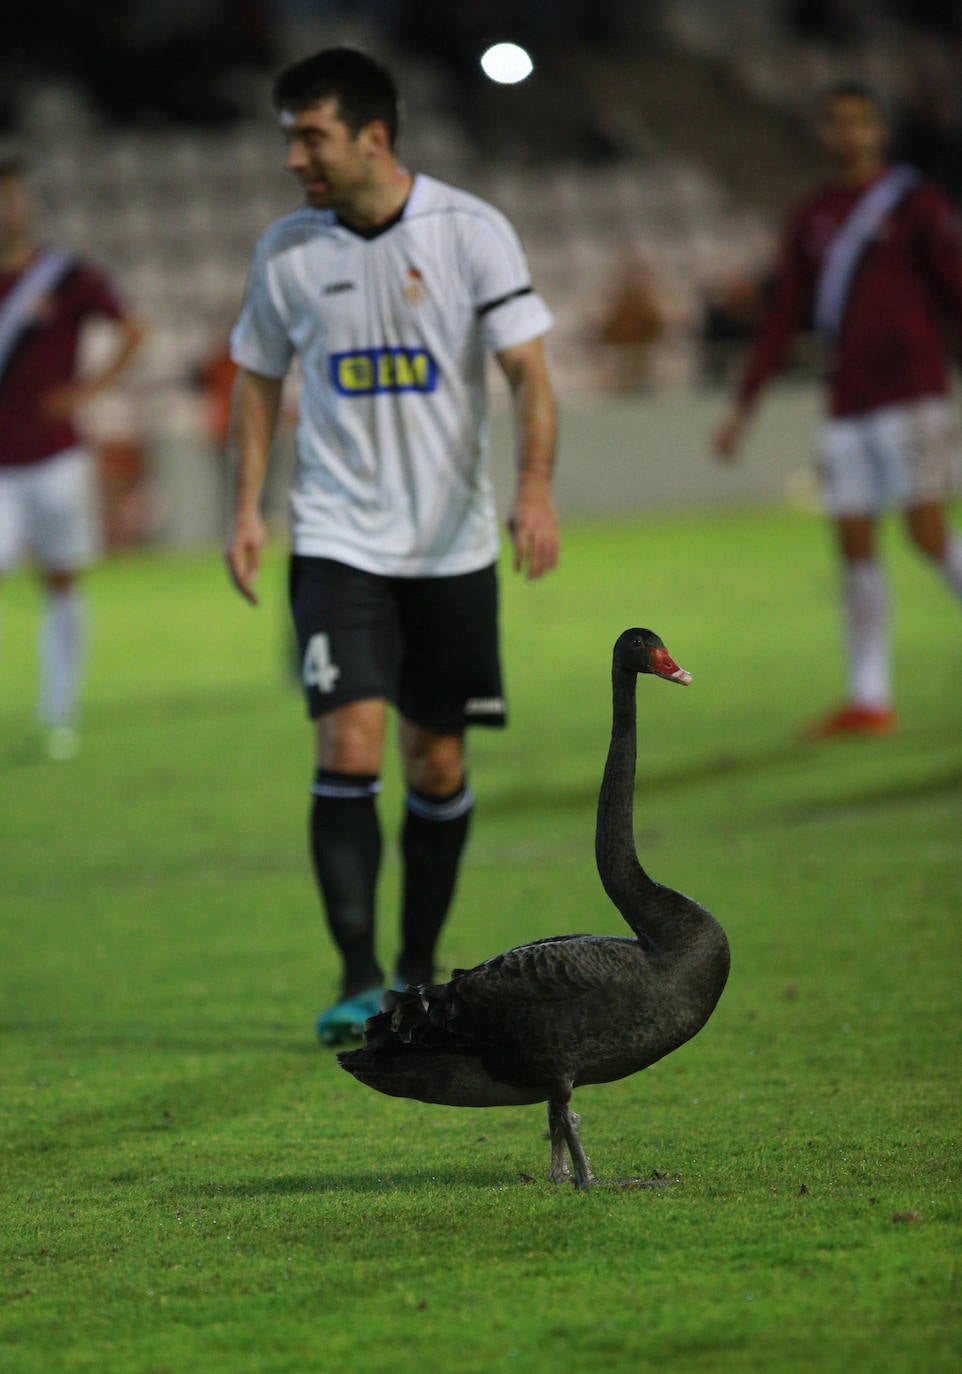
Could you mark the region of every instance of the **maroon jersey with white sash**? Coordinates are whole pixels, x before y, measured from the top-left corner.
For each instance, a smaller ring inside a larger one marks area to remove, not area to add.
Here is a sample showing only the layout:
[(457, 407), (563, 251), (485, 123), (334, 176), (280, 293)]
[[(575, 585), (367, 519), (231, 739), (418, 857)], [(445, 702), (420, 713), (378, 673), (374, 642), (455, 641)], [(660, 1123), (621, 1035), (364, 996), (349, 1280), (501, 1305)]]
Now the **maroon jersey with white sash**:
[[(922, 397), (944, 395), (948, 388), (944, 334), (947, 322), (962, 326), (962, 243), (953, 211), (940, 190), (929, 182), (910, 190), (883, 222), (855, 270), (828, 375), (830, 413), (835, 416), (855, 415)], [(794, 334), (811, 327), (815, 293), (828, 248), (867, 188), (831, 185), (807, 202), (792, 215), (781, 249), (772, 305), (760, 328), (740, 390), (740, 399), (749, 405), (782, 363)]]
[[(75, 380), (78, 345), (82, 325), (93, 316), (120, 320), (127, 313), (115, 288), (99, 269), (73, 258), (61, 279), (49, 290), (29, 300), (28, 312), (0, 375), (0, 467), (21, 466), (36, 463), (78, 444), (78, 433), (69, 418), (53, 418), (45, 413), (45, 398), (54, 389)], [(0, 272), (0, 311), (34, 263), (15, 273)]]

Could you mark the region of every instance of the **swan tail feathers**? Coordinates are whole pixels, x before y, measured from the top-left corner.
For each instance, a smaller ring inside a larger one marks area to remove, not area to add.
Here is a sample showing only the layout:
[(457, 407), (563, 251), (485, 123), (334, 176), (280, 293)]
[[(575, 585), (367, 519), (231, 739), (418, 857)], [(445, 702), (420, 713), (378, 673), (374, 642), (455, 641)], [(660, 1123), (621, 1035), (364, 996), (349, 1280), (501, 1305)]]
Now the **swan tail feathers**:
[(393, 1050), (383, 1040), (338, 1054), (340, 1065), (361, 1083), (383, 1094), (442, 1105), (469, 1107), (524, 1105), (544, 1100), (547, 1095), (543, 1089), (500, 1080), (488, 1070), (480, 1056), (455, 1052), (440, 1054), (435, 1050), (397, 1044)]

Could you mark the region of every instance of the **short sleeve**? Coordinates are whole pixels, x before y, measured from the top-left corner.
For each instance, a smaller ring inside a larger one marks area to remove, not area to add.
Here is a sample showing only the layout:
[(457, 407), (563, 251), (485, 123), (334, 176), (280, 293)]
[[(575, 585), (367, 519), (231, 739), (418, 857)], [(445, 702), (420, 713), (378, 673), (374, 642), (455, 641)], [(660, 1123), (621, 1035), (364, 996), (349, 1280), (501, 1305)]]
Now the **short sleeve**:
[(269, 256), (263, 239), (255, 251), (250, 268), (244, 300), (230, 339), (232, 361), (247, 370), (278, 379), (284, 377), (290, 365), (294, 350), (288, 331), (272, 292)]
[(101, 269), (88, 263), (80, 263), (67, 279), (66, 289), (72, 306), (78, 317), (103, 317), (119, 321), (129, 314), (129, 309), (114, 284)]
[(962, 237), (957, 213), (941, 190), (930, 182), (920, 187), (910, 199), (909, 209), (913, 216), (920, 261), (932, 286), (940, 311), (953, 320), (956, 328), (962, 321)]
[(468, 257), (467, 273), (485, 347), (496, 352), (545, 334), (553, 325), (553, 318), (544, 301), (533, 288), (529, 269), (520, 240), (507, 219), (492, 207), (485, 207), (486, 213), (467, 216), (464, 235), (464, 246)]

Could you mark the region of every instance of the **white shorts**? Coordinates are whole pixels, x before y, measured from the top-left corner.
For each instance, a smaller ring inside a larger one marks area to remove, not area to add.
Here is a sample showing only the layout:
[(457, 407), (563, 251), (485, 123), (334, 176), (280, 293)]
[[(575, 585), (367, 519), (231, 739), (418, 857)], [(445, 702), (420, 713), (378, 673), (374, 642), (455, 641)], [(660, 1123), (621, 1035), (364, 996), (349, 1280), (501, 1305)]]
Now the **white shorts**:
[(33, 464), (16, 467), (0, 466), (0, 572), (10, 572), (32, 551), (43, 569), (54, 572), (73, 572), (89, 565), (99, 552), (99, 525), (93, 459), (84, 448), (75, 447)]
[(821, 428), (818, 461), (825, 511), (832, 516), (873, 515), (888, 507), (907, 508), (946, 501), (954, 485), (959, 464), (960, 444), (958, 429), (950, 402), (943, 397), (930, 397), (857, 415), (827, 420)]

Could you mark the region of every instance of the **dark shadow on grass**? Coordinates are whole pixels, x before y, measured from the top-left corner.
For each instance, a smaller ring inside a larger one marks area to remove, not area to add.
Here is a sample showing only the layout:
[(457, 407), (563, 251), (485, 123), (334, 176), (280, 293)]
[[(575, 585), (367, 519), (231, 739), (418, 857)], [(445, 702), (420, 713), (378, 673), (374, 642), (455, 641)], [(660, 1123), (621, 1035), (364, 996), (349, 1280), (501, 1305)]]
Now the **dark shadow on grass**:
[(500, 1167), (483, 1166), (478, 1168), (469, 1167), (415, 1168), (392, 1169), (389, 1173), (351, 1171), (343, 1172), (329, 1171), (319, 1168), (317, 1174), (284, 1175), (248, 1179), (231, 1182), (202, 1184), (190, 1190), (193, 1195), (203, 1197), (228, 1197), (252, 1199), (275, 1196), (308, 1196), (326, 1193), (382, 1193), (389, 1190), (420, 1192), (429, 1186), (489, 1188), (515, 1184), (522, 1186), (518, 1173), (505, 1166)]
[(188, 720), (197, 722), (221, 719), (225, 716), (248, 715), (262, 708), (265, 703), (275, 703), (281, 696), (278, 683), (260, 687), (220, 686), (174, 691), (156, 695), (138, 695), (136, 699), (125, 699), (116, 703), (93, 703), (84, 712), (84, 733), (112, 732), (123, 726), (153, 724)]
[(962, 764), (921, 778), (914, 778), (903, 783), (888, 782), (875, 788), (867, 788), (853, 792), (840, 790), (821, 797), (799, 801), (766, 813), (766, 817), (759, 818), (761, 823), (785, 824), (786, 819), (799, 821), (824, 819), (833, 814), (848, 811), (876, 812), (916, 801), (920, 802), (954, 794), (962, 798)]
[(0, 1035), (46, 1036), (56, 1045), (62, 1059), (71, 1055), (119, 1052), (148, 1052), (154, 1055), (173, 1054), (246, 1056), (253, 1052), (275, 1055), (279, 1054), (318, 1057), (321, 1052), (314, 1038), (306, 1035), (299, 1037), (287, 1026), (273, 1034), (267, 1031), (250, 1032), (225, 1030), (221, 1036), (199, 1031), (196, 1036), (137, 1030), (125, 1031), (121, 1026), (99, 1031), (88, 1029), (73, 1031), (56, 1022), (44, 1022), (21, 1019), (0, 1020)]
[[(715, 782), (750, 773), (756, 773), (768, 767), (778, 767), (810, 756), (811, 746), (803, 741), (783, 740), (768, 748), (740, 755), (724, 751), (688, 764), (681, 763), (669, 771), (645, 774), (643, 780), (645, 791), (653, 795), (682, 790), (699, 784)], [(597, 779), (567, 788), (556, 788), (544, 784), (532, 783), (486, 793), (483, 802), (484, 815), (493, 817), (522, 815), (532, 812), (574, 812), (593, 809), (597, 801), (601, 778), (601, 766)]]
[[(60, 1103), (51, 1101), (41, 1126), (34, 1121), (14, 1122), (3, 1143), (11, 1168), (16, 1158), (29, 1159), (39, 1155), (53, 1157), (83, 1149), (101, 1149), (105, 1138), (141, 1139), (147, 1137), (165, 1140), (176, 1148), (184, 1148), (188, 1139), (213, 1123), (221, 1123), (237, 1115), (245, 1115), (277, 1081), (277, 1052), (262, 1057), (241, 1059), (236, 1075), (226, 1070), (218, 1055), (199, 1072), (195, 1068), (178, 1072), (176, 1060), (159, 1059), (159, 1082), (154, 1086), (130, 1085), (129, 1095), (105, 1102), (98, 1100), (95, 1088), (82, 1102)], [(45, 1062), (38, 1069), (37, 1080), (49, 1082), (56, 1093), (58, 1071)], [(302, 1079), (307, 1088), (316, 1085), (314, 1076)], [(124, 1083), (122, 1068), (118, 1065), (117, 1084)], [(188, 1045), (188, 1052), (196, 1052), (196, 1046)]]
[[(94, 742), (97, 736), (115, 734), (128, 728), (169, 724), (198, 723), (255, 714), (281, 699), (280, 689), (273, 687), (215, 687), (177, 691), (159, 695), (139, 694), (135, 700), (94, 703), (85, 708), (81, 736)], [(14, 736), (0, 745), (0, 769), (7, 771), (28, 768), (56, 768), (46, 756), (39, 732), (23, 723), (23, 712), (0, 713), (0, 728), (5, 733), (9, 727)]]

